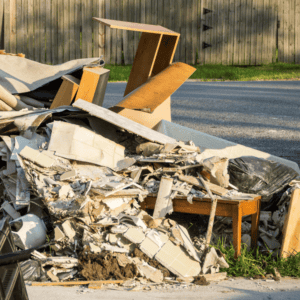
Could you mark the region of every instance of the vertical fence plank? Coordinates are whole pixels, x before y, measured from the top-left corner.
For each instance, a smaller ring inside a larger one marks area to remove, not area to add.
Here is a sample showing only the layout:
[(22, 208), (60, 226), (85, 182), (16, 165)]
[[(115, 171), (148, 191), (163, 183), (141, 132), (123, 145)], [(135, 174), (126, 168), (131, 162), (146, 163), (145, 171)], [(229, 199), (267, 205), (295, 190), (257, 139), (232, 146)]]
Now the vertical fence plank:
[(46, 52), (46, 58), (45, 62), (48, 64), (51, 64), (51, 48), (52, 44), (51, 31), (51, 20), (53, 4), (51, 6), (51, 1), (46, 1), (45, 11), (46, 25), (45, 31), (46, 45), (45, 44)]
[[(110, 64), (111, 54), (111, 29), (107, 26), (105, 26), (105, 62), (108, 64)], [(110, 19), (110, 0), (105, 0), (105, 18)], [(127, 0), (123, 2), (126, 8), (127, 7), (127, 3), (125, 3), (129, 0)], [(124, 30), (123, 32), (127, 32), (126, 33), (128, 32)], [(127, 55), (129, 54), (126, 51)]]
[(268, 10), (269, 0), (264, 0), (263, 9), (263, 21), (262, 40), (262, 64), (267, 64), (268, 60), (268, 44), (269, 40), (268, 29), (268, 18), (269, 20)]
[[(124, 64), (127, 65), (129, 64), (129, 54), (128, 37), (128, 32), (127, 30), (123, 30), (123, 46), (124, 60)], [(123, 0), (123, 19), (124, 21), (128, 21), (128, 0)], [(142, 3), (145, 4), (145, 0), (142, 0)], [(145, 6), (143, 6), (144, 10), (143, 14), (144, 12), (145, 14)]]
[(297, 0), (290, 0), (289, 20), (289, 24), (288, 45), (289, 50), (288, 51), (288, 63), (294, 63), (295, 61), (295, 1)]
[[(175, 20), (174, 29), (175, 32), (180, 33), (181, 21), (181, 0), (177, 0), (176, 2), (175, 0), (175, 5), (174, 16)], [(180, 62), (180, 51), (181, 39), (181, 35), (179, 38), (179, 42), (177, 46), (177, 48), (175, 52), (174, 61), (178, 62), (179, 60)]]
[(251, 39), (251, 35), (250, 37), (251, 31), (251, 17), (252, 9), (252, 0), (247, 0), (246, 6), (246, 10), (245, 29), (245, 60), (244, 64), (247, 65), (251, 64), (250, 63), (250, 55)]
[(52, 0), (51, 19), (51, 61), (54, 65), (58, 64), (58, 27), (58, 1), (60, 0)]
[(246, 12), (247, 6), (246, 8), (247, 3), (245, 0), (241, 0), (241, 10), (240, 35), (240, 51), (239, 64), (241, 65), (245, 65), (245, 56), (246, 38), (246, 34), (245, 36), (246, 30)]
[(211, 11), (212, 9), (211, 18), (211, 22), (209, 26), (210, 26), (213, 28), (208, 31), (211, 33), (211, 39), (210, 41), (211, 47), (209, 48), (211, 53), (211, 63), (214, 64), (216, 63), (217, 49), (217, 12), (218, 14), (217, 8), (218, 4), (217, 1), (210, 1), (212, 2)]
[[(91, 11), (92, 13), (92, 2), (93, 1), (89, 0), (86, 3), (86, 18), (87, 28), (86, 26), (87, 32), (87, 57), (91, 58), (92, 56), (93, 58), (93, 26), (92, 21), (93, 23), (92, 16), (93, 18)], [(71, 1), (73, 0), (69, 0)]]
[(10, 5), (10, 15), (11, 13), (10, 20), (11, 21), (10, 28), (11, 28), (10, 33), (10, 50), (12, 53), (16, 53), (16, 0), (10, 0), (11, 4)]
[(234, 40), (233, 49), (234, 47), (233, 54), (234, 52), (233, 59), (233, 63), (234, 65), (238, 65), (239, 63), (239, 33), (240, 21), (239, 17), (240, 9), (239, 10), (240, 4), (240, 0), (235, 0), (234, 23)]
[(197, 51), (198, 55), (196, 63), (198, 64), (202, 64), (203, 58), (203, 53), (202, 48), (201, 46), (203, 41), (202, 26), (203, 25), (202, 18), (202, 12), (203, 0), (197, 0)]
[(4, 36), (4, 30), (3, 26), (4, 14), (4, 0), (0, 0), (0, 49), (3, 49), (4, 47), (4, 40), (3, 42)]
[[(158, 5), (157, 8), (157, 24), (163, 26), (164, 22), (164, 16), (163, 3), (164, 5), (163, 1), (159, 0), (157, 4)], [(144, 3), (145, 0), (141, 0), (141, 3)], [(143, 11), (141, 8), (141, 12), (143, 13)], [(146, 5), (144, 4), (143, 4), (144, 6)]]
[[(117, 29), (111, 29), (111, 64), (116, 64), (117, 46)], [(111, 15), (111, 19), (113, 19), (115, 20), (117, 15), (116, 14), (116, 5), (111, 5), (110, 10), (111, 8), (110, 15)], [(112, 3), (116, 4), (116, 0), (114, 0), (114, 2)]]
[(34, 60), (36, 61), (40, 61), (40, 36), (39, 15), (39, 11), (40, 1), (38, 0), (34, 0), (33, 12), (34, 16)]
[(186, 42), (186, 11), (185, 13), (186, 5), (186, 0), (180, 0), (181, 2), (181, 18), (180, 37), (181, 41), (180, 46), (180, 61), (182, 62), (186, 62), (185, 44)]
[(233, 64), (234, 46), (234, 23), (235, 9), (235, 5), (234, 0), (229, 0), (229, 6), (228, 19), (229, 17), (228, 24), (228, 64), (231, 65)]
[(88, 44), (89, 38), (87, 32), (88, 34), (87, 25), (88, 27), (87, 16), (87, 2), (90, 0), (81, 0), (81, 17), (82, 21), (81, 26), (82, 30), (81, 31), (81, 47), (82, 51), (81, 54), (84, 58), (88, 57)]
[(192, 52), (191, 59), (192, 59), (191, 63), (194, 64), (196, 63), (197, 49), (197, 37), (198, 39), (197, 32), (197, 0), (193, 0), (192, 3), (192, 9), (191, 13), (192, 17), (192, 32), (191, 30), (192, 39), (191, 46), (192, 44), (191, 51)]
[[(17, 0), (16, 3), (16, 44), (16, 52), (19, 53), (24, 53), (24, 25), (22, 21), (22, 0)], [(0, 13), (1, 15), (1, 11)], [(0, 34), (1, 36), (1, 32)]]
[(300, 1), (298, 0), (298, 1), (296, 0), (295, 7), (295, 22), (295, 51), (296, 49), (295, 58), (295, 62), (296, 64), (300, 64)]
[[(274, 46), (276, 49), (276, 35), (274, 29), (274, 25), (277, 21), (277, 19), (274, 12), (275, 12), (277, 1), (272, 0), (268, 0), (270, 1), (269, 6), (269, 47), (269, 58), (268, 63), (272, 63), (273, 62)], [(275, 53), (276, 55), (276, 51), (275, 49)]]
[[(135, 0), (135, 4), (134, 2), (135, 7), (135, 11), (134, 22), (139, 23), (141, 23), (140, 12), (141, 12), (140, 1), (141, 0)], [(140, 33), (139, 32), (135, 32), (134, 35), (134, 57), (135, 55), (137, 50), (140, 37)], [(154, 7), (151, 8), (152, 9), (154, 8), (155, 14), (154, 16), (156, 20), (153, 20), (152, 24), (157, 24), (157, 0), (155, 0)]]
[(223, 36), (222, 57), (222, 63), (223, 65), (227, 65), (229, 64), (228, 59), (229, 40), (229, 31), (230, 33), (229, 24), (229, 16), (230, 2), (229, 0), (227, 1), (223, 1), (223, 15), (224, 13), (223, 22), (223, 28), (222, 32)]
[(58, 10), (57, 14), (58, 20), (57, 19), (58, 27), (57, 36), (58, 58), (58, 62), (59, 64), (63, 62), (63, 58), (64, 52), (63, 54), (64, 49), (63, 45), (64, 45), (64, 22), (64, 18), (63, 20), (64, 14), (64, 5), (63, 1), (59, 0), (57, 1), (58, 5)]
[(34, 59), (34, 47), (31, 45), (34, 45), (34, 34), (33, 27), (34, 23), (33, 16), (33, 0), (28, 0), (28, 49), (27, 51), (29, 60), (30, 59)]
[(81, 0), (73, 0), (74, 2), (75, 8), (74, 6), (75, 11), (74, 14), (74, 27), (75, 35), (74, 39), (75, 45), (75, 58), (77, 59), (82, 57), (81, 54), (81, 46), (82, 48), (81, 41), (82, 22), (81, 7)]
[(271, 63), (272, 61), (272, 45), (274, 38), (271, 34), (272, 18), (272, 12), (271, 7), (273, 4), (273, 0), (268, 0), (268, 4), (266, 9), (267, 11), (267, 15), (268, 19), (267, 24), (268, 26), (266, 30), (268, 37), (267, 50), (266, 48), (267, 56), (265, 64), (266, 63)]
[(45, 46), (46, 38), (46, 0), (40, 0), (39, 20), (39, 26), (40, 44), (40, 61), (41, 63), (45, 63), (46, 53), (45, 54), (46, 48), (46, 44)]
[(290, 4), (290, 0), (285, 0), (287, 1), (284, 1), (284, 38), (284, 63), (288, 63), (289, 51), (289, 44), (288, 46), (289, 40), (289, 35), (288, 37), (289, 31), (289, 20)]
[(187, 18), (186, 23), (186, 60), (188, 64), (192, 64), (193, 63), (192, 60), (192, 0), (187, 0), (186, 15)]
[[(116, 63), (119, 65), (122, 64), (122, 32), (121, 30), (117, 30), (117, 59)], [(117, 20), (122, 20), (122, 0), (118, 0), (117, 13)]]
[(257, 16), (257, 0), (252, 0), (252, 8), (251, 23), (252, 21), (250, 35), (251, 35), (250, 56), (250, 63), (251, 65), (255, 65), (256, 63), (256, 50), (257, 38), (256, 34)]
[[(133, 63), (134, 55), (135, 55), (134, 50), (134, 35), (133, 31), (128, 30), (128, 41), (129, 59), (129, 64), (131, 64)], [(128, 13), (128, 21), (133, 22), (134, 22), (134, 0), (129, 0)], [(150, 17), (151, 15), (151, 1), (148, 0), (147, 2), (149, 5), (150, 3), (148, 13), (146, 10), (146, 12)], [(151, 22), (150, 20), (149, 23)]]
[(284, 4), (286, 0), (278, 0), (278, 19), (279, 23), (278, 34), (278, 60), (279, 62), (283, 62), (284, 60)]
[(278, 4), (278, 0), (272, 0), (272, 4), (273, 3), (271, 7), (272, 15), (271, 31), (271, 35), (273, 39), (272, 46), (272, 62), (275, 63), (276, 61), (277, 40), (277, 26)]
[(11, 23), (11, 5), (10, 0), (4, 0), (4, 51), (5, 49), (7, 53), (10, 52), (10, 41)]
[[(104, 58), (105, 50), (105, 29), (104, 25), (100, 24), (99, 29), (99, 56), (103, 56)], [(105, 16), (105, 0), (99, 0), (99, 11), (98, 15), (100, 18), (104, 18)]]
[(257, 3), (257, 14), (258, 12), (257, 21), (257, 39), (256, 56), (256, 65), (261, 65), (262, 63), (262, 39), (263, 21), (263, 0), (258, 0)]
[[(76, 57), (76, 49), (77, 45), (75, 39), (76, 35), (75, 34), (75, 26), (76, 18), (75, 11), (76, 1), (72, 0), (70, 0), (69, 5), (69, 47), (69, 58), (70, 60), (74, 60)], [(90, 14), (92, 17), (92, 12)]]
[[(212, 50), (211, 52), (212, 47), (209, 47), (204, 49), (205, 55), (205, 62), (206, 64), (210, 64), (212, 63), (211, 56)], [(209, 29), (205, 31), (205, 38), (204, 42), (207, 44), (208, 44), (212, 45), (213, 41), (212, 40), (212, 29)], [(210, 12), (205, 14), (205, 25), (210, 26), (212, 26), (212, 16), (214, 12)], [(213, 9), (212, 2), (211, 0), (205, 0), (206, 4), (207, 5), (203, 7), (206, 8), (209, 10), (211, 10)]]
[(217, 53), (216, 62), (218, 64), (222, 64), (222, 55), (223, 37), (223, 0), (218, 0), (217, 3), (217, 24), (216, 22), (217, 27), (216, 34), (217, 32), (216, 41), (217, 46), (216, 49)]

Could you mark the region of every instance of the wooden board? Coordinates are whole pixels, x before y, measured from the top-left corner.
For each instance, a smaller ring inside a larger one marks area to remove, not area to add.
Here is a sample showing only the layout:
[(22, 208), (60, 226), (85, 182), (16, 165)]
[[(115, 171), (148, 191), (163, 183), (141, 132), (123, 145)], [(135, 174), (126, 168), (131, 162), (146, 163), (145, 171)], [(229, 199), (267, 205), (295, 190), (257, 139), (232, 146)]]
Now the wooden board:
[(185, 23), (186, 29), (186, 42), (185, 47), (186, 59), (186, 63), (191, 64), (192, 64), (192, 23), (192, 8), (191, 3), (192, 5), (192, 0), (187, 0), (186, 12), (186, 16), (187, 22)]
[(300, 1), (296, 1), (295, 8), (295, 29), (296, 27), (295, 36), (295, 49), (298, 49), (298, 51), (296, 51), (295, 59), (295, 63), (298, 64), (300, 64), (300, 50), (299, 52), (300, 46)]
[(58, 52), (58, 59), (57, 63), (59, 63), (59, 64), (63, 62), (63, 40), (64, 22), (63, 17), (64, 17), (63, 13), (64, 11), (63, 1), (57, 0), (58, 6), (58, 10), (57, 14), (58, 18), (57, 22), (58, 22), (57, 42)]
[(269, 45), (268, 47), (269, 39), (269, 34), (268, 30), (269, 16), (268, 8), (269, 4), (269, 0), (264, 0), (263, 3), (263, 21), (262, 40), (262, 64), (267, 64), (268, 62), (269, 56), (268, 51)]
[[(181, 26), (181, 0), (177, 0), (176, 2), (175, 0), (174, 18), (176, 20), (174, 26), (175, 33), (176, 32), (180, 32)], [(181, 39), (179, 39), (178, 47), (177, 47), (175, 52), (174, 61), (178, 62), (179, 60), (180, 62), (180, 49)], [(199, 35), (199, 32), (198, 33)]]
[(292, 194), (287, 215), (285, 217), (284, 225), (282, 235), (283, 233), (283, 237), (281, 251), (281, 257), (289, 257), (290, 255), (294, 255), (300, 251), (300, 189), (296, 189)]
[(235, 8), (234, 4), (234, 0), (229, 0), (229, 19), (228, 28), (228, 32), (227, 34), (229, 35), (228, 40), (228, 64), (231, 65), (233, 64), (234, 45), (234, 8)]
[(97, 18), (94, 17), (93, 19), (110, 27), (110, 28), (114, 28), (126, 30), (155, 33), (162, 33), (166, 35), (178, 35), (180, 34), (170, 30), (159, 25), (141, 24), (137, 24), (132, 22), (128, 22), (112, 20), (107, 19)]
[(300, 49), (295, 49), (295, 1), (297, 0), (290, 0), (289, 20), (288, 33), (288, 49), (289, 47), (288, 54), (288, 63), (294, 63), (295, 61), (295, 50), (298, 51), (300, 51)]
[[(74, 22), (75, 38), (75, 42), (74, 40), (75, 46), (74, 45), (75, 51), (75, 58), (81, 58), (81, 45), (80, 41), (81, 37), (81, 31), (80, 31), (82, 19), (81, 18), (81, 0), (74, 0), (75, 10)], [(101, 0), (103, 1), (105, 0)]]
[(4, 14), (4, 0), (0, 0), (0, 34), (1, 32), (0, 39), (0, 49), (4, 49), (4, 44), (3, 40), (4, 38), (4, 34), (2, 34), (3, 30), (3, 26)]
[(39, 26), (40, 44), (40, 60), (38, 60), (42, 63), (45, 63), (45, 54), (46, 49), (45, 44), (46, 40), (45, 38), (46, 30), (45, 32), (46, 26), (46, 0), (39, 0), (40, 2)]
[(128, 95), (119, 103), (115, 106), (131, 109), (136, 109), (141, 110), (147, 108), (152, 112), (168, 98), (194, 73), (196, 69), (187, 64), (181, 63), (174, 63), (161, 72), (155, 76), (149, 79), (138, 88)]
[(59, 0), (52, 0), (51, 20), (51, 41), (52, 45), (51, 50), (51, 60), (54, 65), (58, 64), (58, 24), (57, 11), (58, 7), (57, 4)]
[(241, 65), (245, 65), (245, 53), (246, 37), (245, 32), (246, 34), (246, 7), (247, 3), (245, 0), (241, 0), (240, 22), (240, 38), (239, 57), (239, 64)]
[(212, 12), (213, 13), (209, 13), (212, 17), (211, 25), (212, 29), (207, 30), (210, 32), (211, 32), (211, 43), (210, 41), (211, 47), (207, 49), (210, 49), (211, 53), (211, 62), (212, 64), (216, 64), (217, 62), (217, 50), (218, 32), (218, 27), (217, 23), (218, 13), (218, 2), (216, 1), (211, 1), (212, 3), (212, 8), (211, 6)]
[(34, 60), (36, 61), (40, 61), (40, 45), (41, 41), (40, 28), (40, 19), (39, 15), (40, 15), (39, 11), (40, 1), (38, 0), (33, 0), (34, 6), (33, 5), (34, 15)]
[(289, 44), (288, 46), (289, 40), (289, 20), (290, 4), (291, 0), (285, 0), (284, 3), (283, 22), (284, 37), (283, 42), (284, 45), (283, 60), (284, 63), (288, 63), (289, 49)]
[(278, 60), (279, 62), (283, 62), (284, 60), (284, 15), (283, 17), (284, 9), (284, 2), (288, 0), (278, 0), (278, 20), (280, 23), (278, 30)]
[(222, 64), (224, 65), (228, 65), (229, 63), (229, 36), (230, 32), (229, 23), (230, 2), (229, 0), (224, 5), (223, 11), (224, 15), (223, 24), (223, 37), (222, 56)]
[(194, 64), (196, 63), (196, 59), (197, 41), (198, 36), (197, 33), (197, 0), (193, 0), (192, 3), (192, 9), (191, 13), (192, 17), (192, 29), (191, 33), (192, 37), (191, 49), (190, 50), (192, 55), (191, 56), (191, 63)]
[(141, 85), (146, 82), (146, 81), (150, 76), (152, 72), (157, 55), (160, 44), (161, 43), (162, 35), (158, 34), (148, 33), (143, 32), (141, 36), (138, 48), (133, 64), (126, 88), (124, 93), (124, 97)]
[(169, 143), (175, 143), (176, 140), (165, 135), (150, 129), (133, 121), (104, 108), (85, 101), (80, 99), (74, 103), (73, 106), (82, 109), (82, 110), (90, 113), (90, 114), (108, 122), (117, 126), (123, 128), (128, 131), (136, 134), (150, 141), (157, 142), (162, 144)]
[(79, 80), (73, 76), (69, 75), (66, 75), (62, 77), (63, 81), (51, 105), (50, 109), (52, 109), (65, 105), (70, 105), (72, 102), (76, 94), (79, 87), (80, 80)]
[(252, 15), (252, 0), (247, 0), (246, 11), (246, 19), (245, 24), (246, 26), (245, 31), (246, 29), (245, 36), (245, 65), (250, 65), (251, 43), (251, 29), (252, 21), (251, 23)]
[(197, 45), (198, 57), (197, 64), (202, 64), (204, 59), (203, 54), (202, 44), (203, 42), (203, 21), (203, 0), (199, 0), (198, 2), (197, 13), (197, 37), (198, 37), (197, 41)]
[[(133, 64), (135, 52), (134, 54), (134, 32), (130, 30), (128, 33), (128, 56), (129, 60), (128, 62), (129, 64)], [(134, 0), (127, 0), (129, 1), (128, 12), (128, 20), (132, 22), (134, 19)], [(151, 13), (151, 9), (149, 11), (147, 11), (145, 12), (149, 14)], [(150, 4), (150, 9), (151, 7), (151, 5)], [(148, 4), (149, 2), (149, 1), (147, 2)], [(150, 3), (151, 4), (151, 2)]]
[(45, 11), (45, 20), (46, 26), (45, 30), (46, 46), (45, 45), (46, 55), (45, 61), (47, 64), (51, 64), (52, 60), (51, 59), (51, 46), (52, 42), (51, 35), (51, 22), (52, 12), (53, 6), (52, 6), (50, 1), (46, 1)]
[(76, 41), (75, 26), (76, 21), (76, 16), (75, 11), (76, 1), (72, 0), (74, 1), (70, 1), (70, 12), (69, 23), (70, 21), (69, 28), (69, 56), (70, 60), (74, 60), (76, 57), (76, 48), (81, 45), (77, 45)]
[[(124, 60), (124, 64), (127, 65), (129, 64), (129, 58), (130, 60), (129, 54), (130, 56), (129, 51), (128, 36), (128, 32), (127, 30), (123, 30), (123, 46)], [(127, 20), (128, 18), (128, 0), (123, 0), (123, 20)], [(105, 25), (107, 24), (99, 22), (102, 24), (106, 27), (106, 31), (107, 30), (111, 27), (109, 27)], [(107, 15), (106, 17), (108, 17)]]
[(234, 12), (234, 33), (233, 52), (233, 63), (234, 65), (238, 65), (239, 63), (239, 25), (240, 21), (239, 17), (240, 9), (240, 0), (235, 0), (234, 5), (235, 3)]
[(263, 1), (259, 0), (257, 0), (257, 15), (258, 13), (257, 22), (257, 37), (256, 56), (256, 65), (261, 65), (262, 63), (262, 54), (263, 48), (262, 50), (263, 42), (263, 12)]
[(180, 0), (181, 8), (180, 6), (181, 12), (181, 23), (182, 25), (180, 29), (181, 38), (180, 36), (181, 41), (180, 48), (180, 56), (179, 60), (182, 62), (186, 62), (186, 51), (185, 47), (186, 39), (186, 28), (184, 25), (186, 22), (186, 0)]
[(255, 65), (256, 63), (256, 54), (257, 36), (257, 1), (259, 0), (252, 0), (252, 13), (251, 20), (252, 18), (251, 31), (251, 42), (250, 53), (251, 51), (250, 57), (251, 65)]

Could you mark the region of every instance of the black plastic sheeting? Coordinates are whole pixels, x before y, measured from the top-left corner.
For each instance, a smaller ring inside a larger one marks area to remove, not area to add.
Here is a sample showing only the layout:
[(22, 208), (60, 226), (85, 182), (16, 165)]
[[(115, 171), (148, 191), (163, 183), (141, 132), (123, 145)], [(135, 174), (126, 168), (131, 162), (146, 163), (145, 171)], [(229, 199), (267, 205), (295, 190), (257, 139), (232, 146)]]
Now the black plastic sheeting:
[(274, 202), (273, 196), (278, 200), (278, 195), (284, 191), (292, 180), (300, 176), (295, 170), (283, 164), (277, 162), (266, 160), (266, 159), (249, 156), (245, 156), (229, 160), (229, 165), (228, 170), (230, 177), (230, 183), (236, 186), (239, 190), (241, 192), (253, 194), (257, 194), (262, 196), (262, 202)]

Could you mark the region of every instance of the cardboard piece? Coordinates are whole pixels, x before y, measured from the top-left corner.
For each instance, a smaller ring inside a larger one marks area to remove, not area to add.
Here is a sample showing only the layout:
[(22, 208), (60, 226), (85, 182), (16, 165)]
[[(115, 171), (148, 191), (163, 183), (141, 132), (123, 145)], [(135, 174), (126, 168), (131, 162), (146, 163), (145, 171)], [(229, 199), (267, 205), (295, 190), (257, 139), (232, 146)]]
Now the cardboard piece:
[(104, 68), (99, 66), (91, 68), (89, 67), (83, 67), (83, 74), (80, 83), (77, 95), (75, 101), (82, 99), (88, 102), (93, 103), (97, 105), (102, 106), (104, 98), (106, 88), (109, 76), (110, 70)]
[(281, 257), (285, 258), (300, 252), (300, 188), (293, 191), (291, 198), (287, 215), (285, 217), (284, 225), (282, 233), (283, 235), (283, 240), (281, 250)]
[(66, 105), (70, 105), (72, 102), (74, 98), (79, 87), (80, 80), (71, 75), (66, 75), (62, 77), (63, 81), (51, 105), (50, 109), (56, 108), (60, 106)]

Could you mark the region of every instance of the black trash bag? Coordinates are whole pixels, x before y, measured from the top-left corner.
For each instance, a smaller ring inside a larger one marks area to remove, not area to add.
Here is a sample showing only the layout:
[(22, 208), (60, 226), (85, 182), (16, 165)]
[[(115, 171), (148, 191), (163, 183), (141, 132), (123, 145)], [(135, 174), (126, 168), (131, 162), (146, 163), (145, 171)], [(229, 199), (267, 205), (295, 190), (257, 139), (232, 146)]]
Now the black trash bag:
[(230, 178), (230, 183), (236, 186), (239, 190), (241, 192), (253, 194), (257, 194), (262, 196), (262, 202), (269, 202), (273, 195), (281, 191), (294, 179), (300, 176), (294, 169), (283, 164), (261, 158), (250, 156), (245, 156), (229, 160), (228, 170)]

